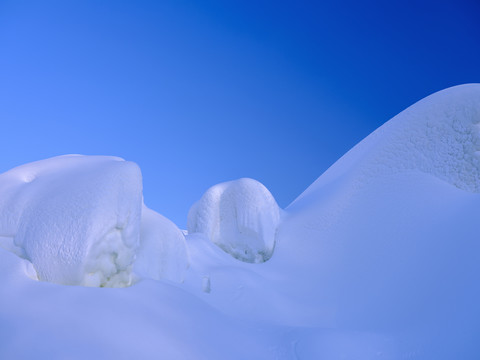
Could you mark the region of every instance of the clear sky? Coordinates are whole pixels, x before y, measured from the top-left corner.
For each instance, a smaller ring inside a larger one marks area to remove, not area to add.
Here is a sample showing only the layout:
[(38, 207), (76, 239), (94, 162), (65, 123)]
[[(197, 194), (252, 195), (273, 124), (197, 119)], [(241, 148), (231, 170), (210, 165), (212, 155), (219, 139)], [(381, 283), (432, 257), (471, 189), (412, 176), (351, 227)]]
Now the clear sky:
[(345, 152), (380, 125), (414, 102), (438, 90), (461, 83), (480, 82), (480, 4), (477, 0), (437, 1), (287, 1), (181, 0), (137, 1), (0, 0), (0, 172), (28, 162), (62, 154), (116, 155), (139, 164), (143, 172), (145, 203), (184, 228), (188, 209), (207, 188), (219, 182), (245, 177), (255, 178), (268, 186), (281, 207), (285, 207)]

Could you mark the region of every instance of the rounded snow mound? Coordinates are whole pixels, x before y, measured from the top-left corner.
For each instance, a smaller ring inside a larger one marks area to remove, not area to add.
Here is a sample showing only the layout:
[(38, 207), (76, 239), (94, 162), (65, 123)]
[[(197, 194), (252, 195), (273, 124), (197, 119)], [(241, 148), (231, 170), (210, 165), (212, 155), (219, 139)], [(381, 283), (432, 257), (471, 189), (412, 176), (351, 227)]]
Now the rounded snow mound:
[(69, 285), (121, 287), (130, 285), (132, 266), (140, 239), (140, 229), (142, 198), (142, 179), (140, 170), (136, 164), (113, 157), (68, 155), (35, 162), (18, 167), (0, 175), (0, 237), (5, 247), (6, 239), (10, 239), (9, 249), (31, 261), (40, 280)]
[(400, 171), (419, 171), (430, 174), (466, 191), (480, 192), (480, 84), (467, 84), (449, 88), (430, 95), (411, 106), (393, 118), (375, 131), (353, 148), (329, 169), (300, 197), (340, 177), (347, 176), (355, 181), (357, 186), (379, 176)]
[(280, 210), (274, 198), (264, 185), (253, 179), (243, 178), (238, 180), (222, 183), (209, 188), (199, 201), (192, 206), (189, 212), (187, 225), (189, 233), (205, 233), (212, 242), (234, 257), (242, 261), (253, 263), (259, 263), (268, 260), (272, 255), (274, 249), (276, 232), (280, 219)]
[(172, 222), (166, 218), (152, 210), (144, 206), (142, 210), (141, 231), (141, 240), (134, 266), (134, 271), (139, 277), (152, 279), (156, 280), (165, 279), (177, 282), (183, 282), (187, 270), (189, 266), (189, 258), (186, 245), (185, 238), (181, 230)]

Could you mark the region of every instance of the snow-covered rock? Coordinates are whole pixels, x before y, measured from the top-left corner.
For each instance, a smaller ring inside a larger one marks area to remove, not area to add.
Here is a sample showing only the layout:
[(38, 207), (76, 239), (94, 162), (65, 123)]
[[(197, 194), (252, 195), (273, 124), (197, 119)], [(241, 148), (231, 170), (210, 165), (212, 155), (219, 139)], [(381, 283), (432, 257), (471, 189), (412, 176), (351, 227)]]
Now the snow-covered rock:
[(157, 280), (166, 279), (177, 282), (182, 282), (189, 265), (189, 259), (184, 236), (182, 232), (176, 225), (166, 218), (150, 209), (144, 206), (142, 211), (141, 230), (141, 240), (134, 266), (134, 271), (139, 277)]
[(131, 281), (131, 268), (140, 239), (140, 228), (142, 197), (142, 180), (140, 171), (137, 164), (113, 157), (69, 155), (57, 157), (20, 166), (0, 175), (0, 236), (5, 247), (30, 260), (37, 272), (40, 280), (71, 285), (102, 286), (116, 287), (129, 285)]
[(199, 201), (192, 206), (189, 212), (187, 225), (189, 233), (205, 233), (211, 241), (236, 258), (246, 262), (257, 263), (267, 261), (272, 255), (275, 244), (275, 235), (280, 219), (280, 210), (275, 200), (269, 191), (262, 184), (255, 180), (246, 178), (223, 183), (210, 187)]

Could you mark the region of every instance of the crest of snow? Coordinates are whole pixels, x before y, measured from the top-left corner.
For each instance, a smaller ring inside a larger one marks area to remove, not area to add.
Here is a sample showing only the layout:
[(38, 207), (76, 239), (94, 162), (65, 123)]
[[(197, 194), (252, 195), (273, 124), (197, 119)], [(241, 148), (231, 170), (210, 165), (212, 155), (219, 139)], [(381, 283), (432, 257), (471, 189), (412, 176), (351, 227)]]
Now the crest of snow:
[(189, 233), (205, 233), (211, 241), (236, 258), (245, 262), (258, 263), (268, 260), (274, 251), (276, 230), (280, 220), (280, 210), (275, 200), (269, 191), (262, 184), (255, 180), (246, 178), (223, 183), (214, 186), (207, 190), (200, 200), (192, 206), (189, 212), (187, 225)]
[(138, 276), (155, 280), (166, 279), (177, 282), (182, 282), (189, 264), (189, 260), (184, 235), (178, 227), (168, 219), (144, 206), (142, 211), (141, 230), (141, 240), (134, 266), (134, 271)]
[(136, 250), (139, 244), (142, 197), (142, 182), (140, 170), (136, 164), (114, 157), (92, 156), (61, 156), (20, 166), (0, 175), (0, 236), (5, 247), (31, 261), (41, 280), (70, 285), (103, 286), (116, 287), (129, 285), (131, 281), (131, 270)]
[(480, 84), (468, 84), (449, 88), (426, 97), (397, 115), (371, 134), (347, 153), (329, 169), (293, 203), (314, 192), (336, 179), (342, 178), (348, 170), (348, 177), (353, 180), (352, 186), (356, 188), (379, 176), (406, 171), (419, 171), (432, 175), (461, 189), (472, 192), (480, 192)]

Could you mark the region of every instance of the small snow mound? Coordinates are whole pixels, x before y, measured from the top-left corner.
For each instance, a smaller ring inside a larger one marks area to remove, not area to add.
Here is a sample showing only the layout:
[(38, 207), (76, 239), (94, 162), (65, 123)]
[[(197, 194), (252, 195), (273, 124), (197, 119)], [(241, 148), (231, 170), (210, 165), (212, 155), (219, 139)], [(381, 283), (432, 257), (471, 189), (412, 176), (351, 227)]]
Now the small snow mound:
[(274, 249), (276, 232), (280, 219), (280, 210), (274, 198), (264, 185), (252, 179), (244, 178), (239, 180), (222, 183), (214, 186), (207, 190), (200, 200), (191, 207), (188, 216), (188, 232), (193, 233), (197, 232), (206, 234), (212, 242), (234, 257), (245, 262), (258, 263), (268, 260), (272, 255)]
[(136, 164), (115, 157), (93, 156), (61, 156), (20, 166), (0, 175), (0, 237), (13, 239), (13, 243), (8, 246), (32, 262), (40, 280), (69, 285), (121, 287), (130, 285), (132, 265), (139, 242), (142, 198), (142, 182), (140, 170)]
[(148, 278), (156, 280), (164, 279), (177, 282), (183, 282), (187, 270), (189, 266), (189, 259), (184, 235), (173, 222), (152, 210), (144, 206), (142, 211), (141, 232), (141, 241), (134, 266), (134, 272), (142, 278)]

